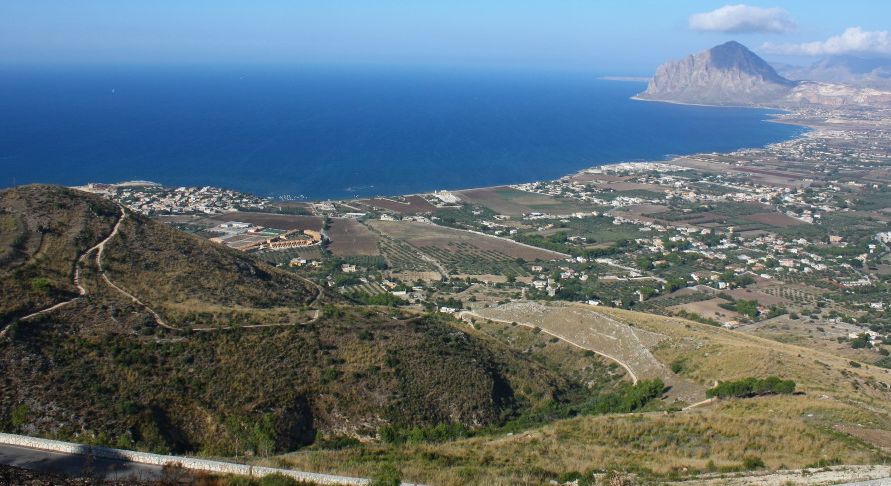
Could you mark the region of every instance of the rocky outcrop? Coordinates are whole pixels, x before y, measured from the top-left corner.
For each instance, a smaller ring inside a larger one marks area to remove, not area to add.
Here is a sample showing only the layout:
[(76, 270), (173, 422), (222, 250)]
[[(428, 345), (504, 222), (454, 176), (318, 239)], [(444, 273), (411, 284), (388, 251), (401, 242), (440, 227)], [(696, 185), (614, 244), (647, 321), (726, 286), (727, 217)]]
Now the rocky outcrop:
[(741, 44), (731, 41), (680, 60), (667, 62), (658, 68), (646, 91), (638, 95), (639, 99), (696, 104), (719, 105), (755, 105), (772, 104), (786, 97), (797, 83), (783, 78), (766, 62)]

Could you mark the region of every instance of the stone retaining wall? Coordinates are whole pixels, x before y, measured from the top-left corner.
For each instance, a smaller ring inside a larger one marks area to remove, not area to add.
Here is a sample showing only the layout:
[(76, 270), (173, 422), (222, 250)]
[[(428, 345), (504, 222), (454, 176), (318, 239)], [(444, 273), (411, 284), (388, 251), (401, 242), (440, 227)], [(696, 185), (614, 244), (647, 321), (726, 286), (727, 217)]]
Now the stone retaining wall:
[(365, 485), (369, 483), (368, 479), (338, 476), (274, 468), (261, 467), (195, 458), (163, 455), (79, 444), (12, 434), (0, 433), (0, 444), (10, 445), (69, 454), (92, 456), (158, 466), (177, 464), (186, 469), (217, 473), (260, 477), (272, 474), (282, 474), (298, 480), (327, 485)]

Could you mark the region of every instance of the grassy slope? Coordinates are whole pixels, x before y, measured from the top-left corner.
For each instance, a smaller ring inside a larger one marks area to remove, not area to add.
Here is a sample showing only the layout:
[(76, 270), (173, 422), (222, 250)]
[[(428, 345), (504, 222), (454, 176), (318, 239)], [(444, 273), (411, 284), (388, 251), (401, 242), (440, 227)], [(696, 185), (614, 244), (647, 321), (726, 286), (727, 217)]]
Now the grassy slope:
[(77, 291), (72, 282), (75, 261), (80, 254), (100, 241), (110, 232), (118, 216), (117, 206), (101, 198), (61, 187), (33, 185), (0, 192), (0, 324), (6, 324), (11, 320), (52, 305), (77, 295)]
[(719, 468), (739, 468), (746, 457), (757, 456), (770, 468), (795, 468), (823, 462), (853, 464), (886, 462), (888, 450), (839, 431), (849, 426), (859, 430), (891, 430), (891, 392), (887, 384), (891, 378), (884, 370), (873, 367), (852, 368), (845, 359), (685, 320), (612, 309), (599, 309), (606, 314), (640, 328), (666, 335), (670, 338), (654, 351), (665, 362), (684, 360), (684, 375), (703, 383), (772, 374), (795, 379), (805, 394), (722, 401), (683, 412), (577, 417), (536, 428), (522, 434), (477, 437), (441, 444), (372, 447), (373, 451), (350, 449), (285, 456), (279, 462), (353, 474), (368, 474), (376, 467), (372, 457), (389, 456), (402, 466), (407, 478), (434, 484), (540, 484), (568, 472), (612, 468), (643, 471), (657, 476), (685, 470), (693, 472)]
[(253, 319), (255, 310), (268, 311), (275, 308), (299, 308), (310, 303), (319, 291), (315, 286), (289, 273), (278, 270), (247, 255), (179, 231), (139, 216), (129, 216), (121, 226), (119, 236), (108, 242), (103, 264), (111, 280), (139, 298), (166, 318), (180, 326), (202, 326), (269, 323), (269, 312), (260, 312), (261, 319)]

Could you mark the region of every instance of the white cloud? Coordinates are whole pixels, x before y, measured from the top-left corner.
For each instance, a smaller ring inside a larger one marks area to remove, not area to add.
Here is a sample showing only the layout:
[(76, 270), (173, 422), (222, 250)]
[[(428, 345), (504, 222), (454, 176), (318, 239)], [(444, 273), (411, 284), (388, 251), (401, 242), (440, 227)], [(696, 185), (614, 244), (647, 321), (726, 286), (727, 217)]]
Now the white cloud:
[(815, 56), (857, 53), (866, 54), (891, 54), (891, 36), (888, 31), (865, 31), (858, 27), (852, 27), (847, 29), (840, 35), (833, 36), (824, 41), (818, 41), (796, 44), (782, 44), (766, 43), (762, 45), (760, 50), (767, 53), (778, 54)]
[(689, 26), (692, 30), (703, 31), (714, 31), (730, 33), (783, 33), (793, 31), (798, 26), (785, 9), (777, 8), (764, 8), (740, 4), (736, 5), (727, 5), (712, 11), (691, 15), (689, 19)]

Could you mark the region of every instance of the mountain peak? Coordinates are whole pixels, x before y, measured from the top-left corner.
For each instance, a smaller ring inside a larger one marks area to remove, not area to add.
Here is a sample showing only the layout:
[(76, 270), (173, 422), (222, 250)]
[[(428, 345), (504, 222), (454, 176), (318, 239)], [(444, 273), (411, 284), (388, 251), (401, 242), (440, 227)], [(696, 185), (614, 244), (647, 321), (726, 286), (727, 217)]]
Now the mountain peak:
[(735, 41), (730, 41), (679, 60), (667, 62), (658, 68), (646, 91), (638, 96), (643, 99), (714, 105), (746, 105), (766, 103), (783, 97), (796, 84), (779, 75), (769, 64), (742, 44)]

